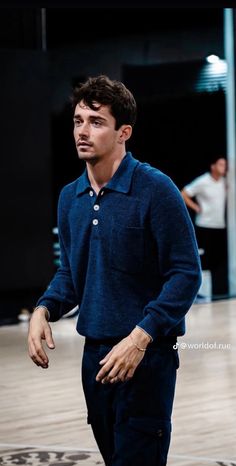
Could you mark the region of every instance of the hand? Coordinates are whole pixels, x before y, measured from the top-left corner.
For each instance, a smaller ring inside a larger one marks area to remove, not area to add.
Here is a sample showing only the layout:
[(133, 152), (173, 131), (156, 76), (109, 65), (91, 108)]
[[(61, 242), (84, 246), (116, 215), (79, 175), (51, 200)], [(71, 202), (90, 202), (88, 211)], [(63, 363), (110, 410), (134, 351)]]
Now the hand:
[(140, 341), (140, 347), (146, 347), (150, 340), (149, 336), (146, 335), (141, 329), (135, 328), (131, 334), (132, 338), (129, 336), (123, 339), (116, 345), (112, 349), (99, 363), (103, 366), (96, 376), (96, 381), (103, 383), (114, 383), (120, 381), (124, 382), (132, 378), (136, 369), (143, 358), (145, 353), (144, 351), (140, 351), (134, 344), (134, 340), (138, 345)]
[(29, 326), (28, 339), (28, 348), (30, 357), (37, 366), (41, 366), (43, 368), (48, 368), (49, 359), (44, 349), (42, 344), (42, 340), (45, 340), (48, 348), (52, 349), (56, 348), (52, 337), (52, 333), (51, 328), (46, 318), (46, 309), (42, 307), (34, 311), (31, 318)]
[(195, 204), (195, 208), (194, 209), (196, 213), (200, 213), (201, 211), (201, 209), (199, 205), (197, 204)]

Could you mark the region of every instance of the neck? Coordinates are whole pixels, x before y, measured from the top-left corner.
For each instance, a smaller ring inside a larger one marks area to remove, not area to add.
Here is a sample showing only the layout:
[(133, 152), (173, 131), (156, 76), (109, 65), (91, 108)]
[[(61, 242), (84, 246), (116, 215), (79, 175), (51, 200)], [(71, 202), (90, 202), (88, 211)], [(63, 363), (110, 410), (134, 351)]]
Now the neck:
[(211, 172), (211, 175), (214, 180), (218, 181), (221, 177), (222, 176), (217, 173)]
[(110, 180), (118, 168), (121, 162), (125, 155), (125, 153), (118, 156), (110, 157), (109, 160), (98, 160), (95, 164), (88, 162), (86, 163), (88, 176), (91, 185), (97, 195), (101, 188), (105, 186)]

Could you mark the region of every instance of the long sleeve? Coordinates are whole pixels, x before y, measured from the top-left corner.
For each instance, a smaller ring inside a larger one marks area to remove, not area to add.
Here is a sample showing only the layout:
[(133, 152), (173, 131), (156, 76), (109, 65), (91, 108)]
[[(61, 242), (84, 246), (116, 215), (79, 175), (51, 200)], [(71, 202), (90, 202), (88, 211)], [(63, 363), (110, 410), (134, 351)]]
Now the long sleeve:
[(48, 308), (50, 315), (50, 321), (57, 321), (62, 315), (66, 313), (78, 304), (73, 284), (70, 265), (68, 257), (68, 245), (70, 241), (68, 223), (68, 219), (67, 221), (69, 207), (65, 201), (62, 190), (62, 192), (59, 198), (58, 207), (58, 225), (60, 249), (60, 265), (58, 269), (44, 294), (40, 298), (37, 303), (37, 305), (43, 305)]
[(159, 268), (163, 282), (163, 286), (161, 291), (155, 299), (149, 302), (144, 309), (144, 318), (138, 325), (155, 338), (159, 335), (170, 335), (175, 333), (175, 328), (181, 321), (191, 306), (193, 302), (201, 283), (201, 272), (199, 256), (193, 226), (186, 208), (178, 189), (168, 177), (163, 177), (161, 190), (159, 186), (157, 191), (153, 193), (151, 209), (151, 229), (157, 245)]

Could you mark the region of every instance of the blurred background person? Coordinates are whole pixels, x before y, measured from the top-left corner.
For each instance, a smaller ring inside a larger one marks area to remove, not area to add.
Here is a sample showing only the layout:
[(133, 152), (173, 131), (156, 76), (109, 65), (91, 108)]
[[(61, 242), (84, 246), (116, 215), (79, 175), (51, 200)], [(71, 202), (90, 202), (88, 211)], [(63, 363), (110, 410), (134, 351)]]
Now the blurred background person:
[(226, 214), (226, 178), (227, 164), (226, 159), (222, 156), (216, 156), (211, 162), (209, 171), (198, 177), (184, 187), (181, 192), (186, 205), (195, 212), (195, 226), (198, 245), (202, 251), (201, 258), (202, 270), (209, 270), (211, 273), (212, 298), (221, 298), (228, 294), (227, 252)]

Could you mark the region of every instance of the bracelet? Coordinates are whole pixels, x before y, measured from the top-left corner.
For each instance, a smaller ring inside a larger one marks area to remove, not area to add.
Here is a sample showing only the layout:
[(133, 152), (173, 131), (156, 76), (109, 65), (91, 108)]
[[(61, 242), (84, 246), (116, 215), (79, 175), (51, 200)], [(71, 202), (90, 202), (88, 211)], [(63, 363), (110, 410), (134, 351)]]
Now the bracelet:
[(131, 335), (132, 334), (129, 335), (135, 347), (140, 351), (145, 352), (146, 350), (146, 348), (142, 348), (137, 345), (134, 341)]
[(148, 332), (138, 325), (136, 325), (136, 328), (138, 328), (142, 330), (148, 337), (149, 335), (150, 341), (151, 344), (153, 342), (153, 338), (152, 337)]
[(35, 311), (40, 308), (42, 308), (46, 310), (47, 311), (47, 315), (46, 319), (49, 320), (50, 318), (50, 314), (46, 306), (42, 305), (39, 305), (35, 307), (34, 310)]

